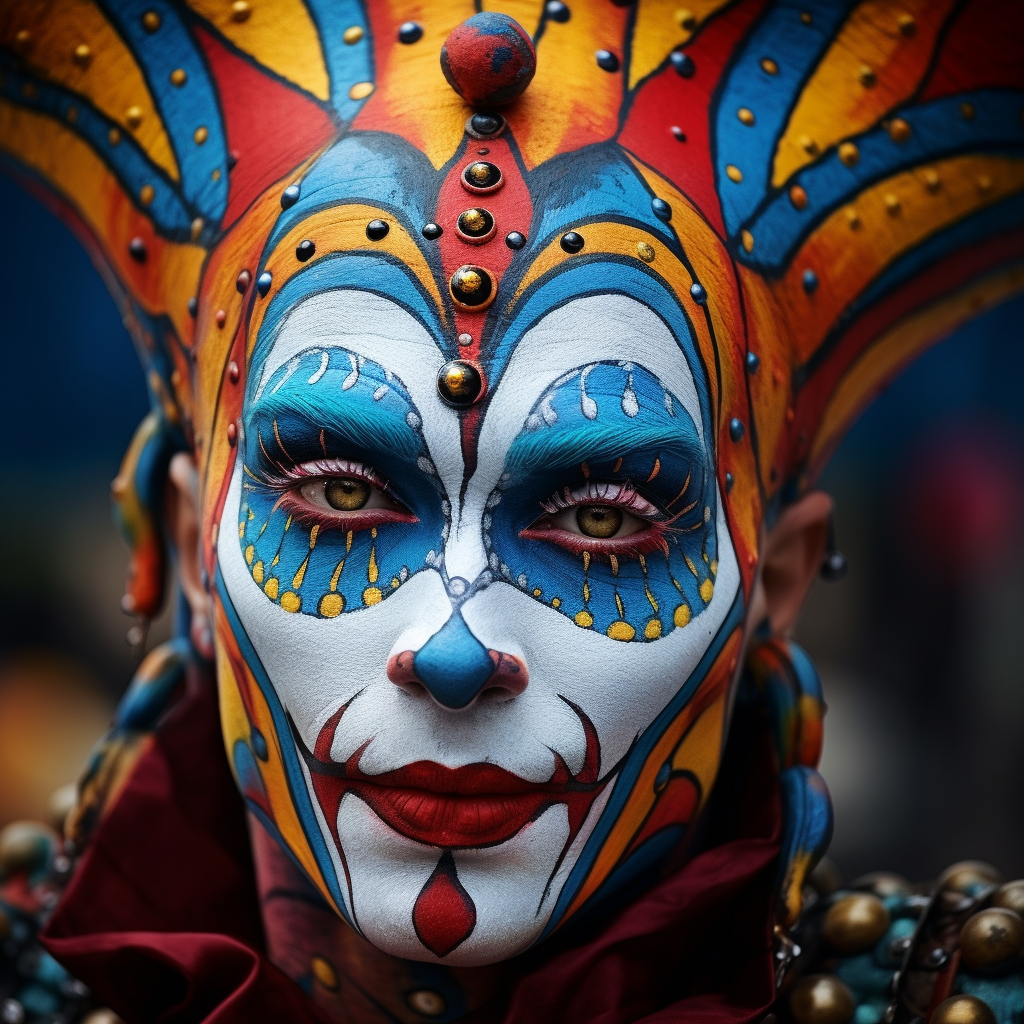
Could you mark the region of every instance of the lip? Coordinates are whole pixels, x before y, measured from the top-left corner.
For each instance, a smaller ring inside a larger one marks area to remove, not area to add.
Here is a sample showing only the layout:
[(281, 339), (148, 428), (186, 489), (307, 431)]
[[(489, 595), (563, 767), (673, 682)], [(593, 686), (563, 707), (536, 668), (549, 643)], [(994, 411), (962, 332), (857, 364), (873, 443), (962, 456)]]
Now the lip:
[(313, 752), (307, 748), (292, 721), (293, 738), (308, 767), (313, 790), (339, 847), (336, 822), (342, 798), (348, 791), (359, 797), (392, 830), (416, 842), (442, 848), (469, 848), (489, 846), (508, 841), (553, 804), (566, 804), (571, 832), (576, 832), (611, 775), (598, 779), (599, 749), (596, 731), (581, 710), (570, 704), (582, 720), (588, 743), (582, 769), (574, 775), (556, 752), (553, 775), (544, 783), (534, 783), (494, 764), (482, 762), (451, 768), (432, 761), (418, 761), (388, 772), (371, 775), (363, 773), (357, 764), (372, 740), (368, 740), (343, 763), (331, 760), (329, 754), (335, 731), (345, 708), (340, 709), (322, 728)]

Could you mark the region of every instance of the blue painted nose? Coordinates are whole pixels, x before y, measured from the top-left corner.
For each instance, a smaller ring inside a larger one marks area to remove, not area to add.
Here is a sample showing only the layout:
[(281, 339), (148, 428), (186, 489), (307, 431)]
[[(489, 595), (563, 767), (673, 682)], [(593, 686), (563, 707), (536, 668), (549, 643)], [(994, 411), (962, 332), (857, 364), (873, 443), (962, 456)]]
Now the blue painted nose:
[(455, 610), (448, 620), (437, 633), (432, 636), (414, 656), (413, 666), (416, 677), (439, 704), (453, 710), (460, 710), (468, 706), (487, 684), (495, 671), (495, 665), (486, 649), (468, 628), (459, 610)]

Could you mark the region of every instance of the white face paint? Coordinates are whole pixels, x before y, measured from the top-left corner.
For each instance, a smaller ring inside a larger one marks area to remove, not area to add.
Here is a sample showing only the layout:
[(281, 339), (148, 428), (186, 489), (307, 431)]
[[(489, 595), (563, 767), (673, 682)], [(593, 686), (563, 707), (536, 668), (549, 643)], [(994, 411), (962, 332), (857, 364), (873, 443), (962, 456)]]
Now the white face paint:
[[(336, 289), (298, 304), (278, 330), (243, 418), (247, 432), (226, 505), (217, 553), (226, 594), (293, 729), (278, 740), (300, 749), (301, 781), (314, 811), (348, 917), (371, 942), (397, 956), (471, 966), (512, 957), (541, 936), (580, 857), (593, 858), (592, 838), (632, 748), (687, 681), (718, 634), (739, 589), (739, 575), (708, 454), (698, 466), (706, 429), (692, 372), (672, 332), (647, 306), (627, 296), (601, 295), (577, 299), (547, 315), (522, 338), (494, 390), (481, 422), (476, 470), (465, 483), (459, 417), (437, 395), (436, 377), (444, 358), (424, 326), (398, 306), (369, 293)], [(393, 502), (419, 519), (352, 531), (306, 518), (295, 558), (306, 552), (301, 570), (283, 570), (302, 515), (274, 527), (284, 509), (260, 514), (260, 472), (249, 465), (251, 452), (278, 443), (270, 462), (279, 463), (299, 442), (273, 419), (273, 435), (258, 425), (261, 406), (275, 400), (275, 415), (311, 395), (329, 410), (367, 406), (375, 416), (358, 420), (369, 434), (389, 416), (415, 430), (424, 451), (395, 458), (397, 431), (380, 430), (380, 459), (393, 458), (385, 475), (364, 436), (352, 453), (321, 437), (321, 476), (287, 480), (322, 494), (324, 477), (338, 480), (355, 461), (370, 462)], [(670, 512), (659, 521), (665, 539), (636, 555), (653, 504)], [(641, 527), (631, 536), (600, 538), (609, 513)], [(587, 438), (613, 426), (619, 449), (588, 454)], [(596, 534), (573, 534), (583, 508), (596, 509)], [(629, 450), (629, 434), (662, 439), (656, 450)], [(645, 461), (656, 477), (623, 480), (623, 468)], [(485, 649), (500, 668), (480, 682), (479, 661)], [(562, 478), (554, 467), (564, 447), (575, 453)], [(618, 459), (618, 475), (600, 478), (597, 469)], [(677, 470), (685, 449), (694, 479)], [(262, 531), (281, 538), (273, 555)], [(670, 498), (646, 501), (655, 485)], [(438, 649), (428, 674), (427, 641)], [(350, 380), (364, 373), (365, 394)]]

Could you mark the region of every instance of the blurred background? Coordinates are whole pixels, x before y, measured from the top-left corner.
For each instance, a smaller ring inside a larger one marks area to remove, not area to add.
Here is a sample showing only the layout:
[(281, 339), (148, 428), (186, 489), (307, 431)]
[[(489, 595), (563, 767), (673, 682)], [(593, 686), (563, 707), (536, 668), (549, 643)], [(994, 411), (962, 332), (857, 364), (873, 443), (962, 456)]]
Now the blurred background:
[[(896, 870), (917, 881), (933, 877), (955, 859), (989, 859), (1009, 877), (1024, 877), (1024, 453), (1024, 299), (984, 315), (934, 349), (894, 384), (851, 432), (821, 483), (836, 498), (838, 541), (851, 566), (845, 582), (816, 585), (796, 634), (820, 669), (829, 706), (823, 767), (836, 807), (836, 833), (830, 855), (846, 879), (874, 869)], [(142, 375), (114, 304), (78, 243), (47, 211), (12, 185), (0, 180), (8, 243), (0, 251), (0, 279), (6, 283), (2, 340), (7, 386), (0, 410), (3, 557), (0, 561), (0, 826), (19, 817), (42, 817), (51, 791), (74, 778), (132, 674), (136, 655), (124, 639), (131, 622), (119, 612), (127, 553), (111, 522), (108, 489), (134, 428), (147, 410)], [(150, 645), (169, 635), (166, 614), (150, 633)]]

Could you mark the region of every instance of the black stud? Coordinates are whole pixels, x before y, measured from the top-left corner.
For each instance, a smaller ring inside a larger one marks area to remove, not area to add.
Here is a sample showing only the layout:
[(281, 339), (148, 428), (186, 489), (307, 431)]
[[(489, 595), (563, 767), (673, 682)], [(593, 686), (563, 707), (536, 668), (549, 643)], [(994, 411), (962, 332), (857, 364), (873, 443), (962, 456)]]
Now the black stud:
[(483, 376), (477, 366), (468, 360), (455, 359), (448, 362), (440, 368), (437, 378), (437, 390), (442, 401), (455, 408), (466, 408), (480, 399), (484, 390)]
[(571, 16), (571, 12), (568, 6), (560, 0), (549, 0), (545, 7), (547, 17), (555, 22), (564, 23), (569, 21)]
[(760, 365), (760, 359), (754, 352), (748, 352), (746, 356), (746, 368), (749, 373), (756, 373)]
[(385, 221), (378, 219), (374, 219), (367, 224), (366, 231), (367, 238), (373, 241), (378, 241), (382, 239), (389, 233), (390, 225)]
[(229, 172), (233, 170), (237, 164), (239, 159), (238, 153), (234, 150), (230, 150), (227, 159), (227, 167)]
[(725, 475), (725, 486), (726, 494), (729, 494), (733, 488), (734, 484), (734, 478), (731, 472), (727, 472)]
[(476, 161), (466, 167), (462, 176), (463, 183), (470, 190), (476, 192), (490, 192), (496, 190), (502, 184), (502, 175), (500, 169), (495, 165), (486, 161)]
[(131, 239), (128, 246), (129, 254), (133, 260), (139, 263), (145, 262), (147, 257), (147, 249), (145, 243), (142, 238), (136, 236)]
[(494, 283), (490, 273), (484, 268), (474, 265), (463, 265), (454, 272), (449, 281), (450, 290), (452, 297), (458, 305), (466, 309), (479, 310), (487, 307), (494, 298)]
[(563, 235), (560, 240), (561, 247), (566, 252), (572, 254), (578, 253), (584, 248), (585, 242), (584, 238), (577, 232), (571, 231)]
[(672, 209), (670, 204), (666, 201), (656, 197), (652, 199), (652, 210), (659, 219), (665, 222), (670, 222), (672, 215)]
[(272, 276), (270, 272), (266, 271), (261, 274), (257, 280), (257, 289), (261, 297), (265, 297), (269, 291), (272, 283)]
[(306, 262), (315, 254), (315, 245), (311, 240), (305, 239), (296, 247), (296, 258), (301, 262)]
[(413, 21), (409, 21), (402, 24), (399, 29), (398, 38), (400, 42), (407, 45), (412, 44), (420, 40), (423, 35), (423, 29), (421, 25)]
[(681, 128), (677, 126), (672, 126), (670, 130), (674, 138), (681, 143), (686, 142), (687, 136)]
[(457, 220), (457, 232), (466, 240), (478, 244), (486, 240), (495, 232), (495, 222), (493, 216), (488, 210), (478, 207), (464, 211)]
[(595, 56), (598, 66), (603, 70), (610, 72), (615, 72), (619, 70), (620, 63), (618, 57), (610, 51), (602, 49), (595, 52)]
[(700, 284), (696, 282), (691, 285), (690, 291), (691, 297), (697, 303), (702, 305), (706, 302), (707, 296), (705, 288)]
[(517, 250), (522, 249), (526, 242), (526, 237), (521, 233), (517, 231), (512, 231), (505, 237), (505, 242), (508, 247), (513, 250)]
[(280, 204), (283, 209), (288, 209), (294, 205), (298, 200), (300, 196), (300, 187), (298, 183), (288, 186), (281, 195)]
[(846, 557), (838, 550), (835, 530), (834, 517), (830, 516), (828, 526), (826, 546), (826, 554), (820, 569), (820, 577), (827, 582), (838, 582), (848, 574), (848, 563)]
[(745, 426), (741, 420), (735, 417), (731, 419), (729, 429), (730, 436), (733, 442), (739, 442), (745, 436)]
[(437, 224), (433, 222), (428, 222), (421, 228), (421, 233), (425, 239), (434, 240), (440, 237), (443, 233), (443, 229)]
[(466, 131), (474, 137), (484, 139), (494, 138), (500, 135), (506, 126), (505, 120), (500, 114), (480, 112), (471, 116), (466, 123)]
[(816, 291), (819, 283), (818, 279), (813, 270), (805, 269), (802, 276), (802, 282), (805, 293), (810, 294)]
[(691, 57), (685, 53), (680, 51), (676, 51), (671, 54), (670, 60), (673, 66), (676, 71), (681, 77), (690, 78), (695, 74), (695, 64)]
[(197, 298), (194, 296), (188, 300), (188, 310), (189, 314), (193, 319), (196, 318), (198, 311), (198, 303)]

